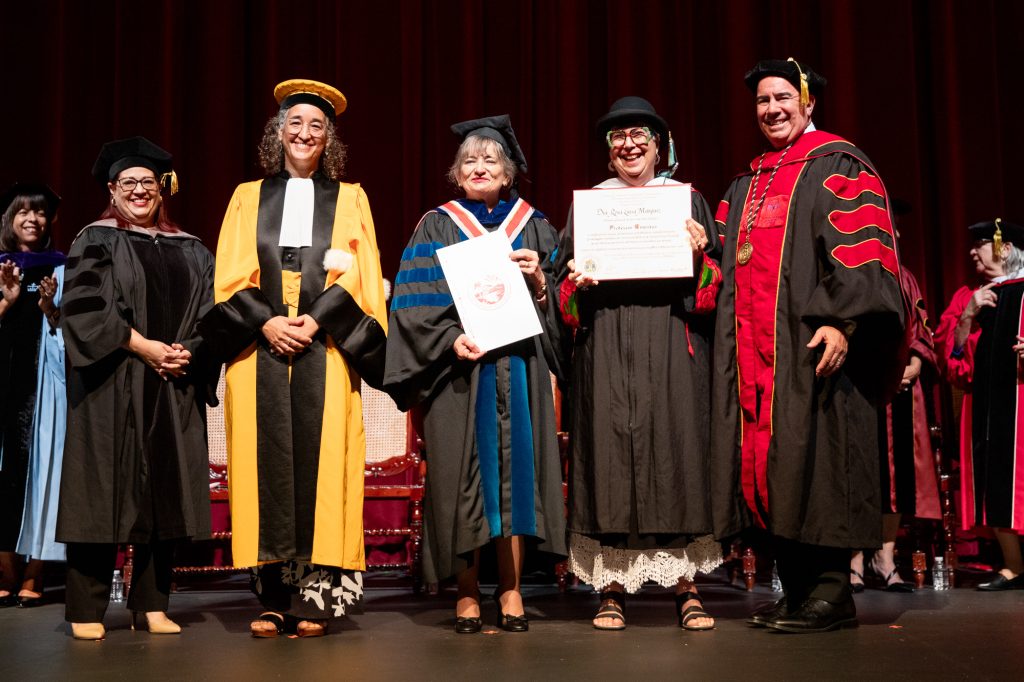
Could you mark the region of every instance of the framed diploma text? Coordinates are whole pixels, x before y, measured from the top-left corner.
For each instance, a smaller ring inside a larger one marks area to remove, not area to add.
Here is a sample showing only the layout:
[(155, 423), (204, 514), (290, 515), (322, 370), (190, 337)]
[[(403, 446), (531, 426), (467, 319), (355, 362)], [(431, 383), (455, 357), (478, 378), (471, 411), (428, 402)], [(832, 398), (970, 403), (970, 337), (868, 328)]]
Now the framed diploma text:
[(691, 215), (691, 187), (688, 183), (649, 187), (579, 190), (574, 192), (573, 218), (575, 267), (598, 280), (677, 278), (693, 276), (693, 257), (685, 222)]

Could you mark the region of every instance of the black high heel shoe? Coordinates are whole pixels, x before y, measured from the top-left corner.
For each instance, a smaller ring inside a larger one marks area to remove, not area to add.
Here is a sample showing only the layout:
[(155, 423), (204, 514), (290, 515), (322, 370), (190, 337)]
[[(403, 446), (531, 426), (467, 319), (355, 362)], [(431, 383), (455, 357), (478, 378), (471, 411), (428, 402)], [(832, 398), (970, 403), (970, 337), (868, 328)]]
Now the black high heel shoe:
[(479, 633), (482, 628), (482, 617), (456, 617), (455, 632), (458, 634), (472, 634)]
[(494, 593), (493, 597), (498, 607), (497, 626), (502, 629), (508, 632), (526, 632), (529, 628), (528, 618), (525, 614), (518, 616), (512, 615), (508, 615), (503, 612), (498, 593)]
[[(482, 619), (480, 616), (472, 617), (457, 616), (454, 630), (458, 634), (472, 634), (479, 633), (482, 628)], [(476, 601), (479, 606), (480, 600), (479, 591), (476, 595)]]

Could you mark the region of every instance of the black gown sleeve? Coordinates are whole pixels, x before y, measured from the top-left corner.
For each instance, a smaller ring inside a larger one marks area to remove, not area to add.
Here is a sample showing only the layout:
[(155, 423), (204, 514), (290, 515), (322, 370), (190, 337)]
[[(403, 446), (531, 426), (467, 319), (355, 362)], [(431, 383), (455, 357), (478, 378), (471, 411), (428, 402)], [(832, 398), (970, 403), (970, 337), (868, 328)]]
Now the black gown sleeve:
[(85, 368), (125, 352), (122, 347), (130, 338), (132, 323), (130, 306), (120, 295), (115, 285), (112, 247), (107, 237), (110, 228), (92, 227), (83, 231), (75, 241), (70, 250), (65, 273), (65, 284), (61, 306), (61, 322), (68, 357), (72, 367)]

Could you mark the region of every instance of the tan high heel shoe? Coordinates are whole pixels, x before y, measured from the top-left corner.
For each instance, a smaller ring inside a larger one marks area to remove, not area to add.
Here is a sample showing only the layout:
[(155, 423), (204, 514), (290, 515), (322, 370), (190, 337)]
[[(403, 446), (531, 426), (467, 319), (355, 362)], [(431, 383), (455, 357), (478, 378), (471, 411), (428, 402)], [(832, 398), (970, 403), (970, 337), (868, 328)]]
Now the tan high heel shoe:
[[(149, 613), (144, 613), (148, 631), (152, 634), (180, 634), (182, 628), (178, 624), (168, 618), (164, 612), (153, 612), (161, 615), (163, 619), (157, 620), (150, 618)], [(131, 622), (131, 630), (136, 630), (138, 611), (132, 611)]]
[(85, 640), (102, 640), (105, 636), (105, 629), (102, 623), (71, 623), (72, 634), (74, 639)]

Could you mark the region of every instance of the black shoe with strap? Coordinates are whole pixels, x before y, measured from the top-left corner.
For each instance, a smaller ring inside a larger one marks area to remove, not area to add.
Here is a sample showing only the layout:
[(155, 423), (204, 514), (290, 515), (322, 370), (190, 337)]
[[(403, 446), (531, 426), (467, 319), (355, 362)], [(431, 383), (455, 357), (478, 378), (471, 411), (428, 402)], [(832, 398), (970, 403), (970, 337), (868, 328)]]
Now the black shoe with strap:
[(594, 628), (598, 630), (609, 631), (620, 631), (626, 629), (626, 623), (624, 615), (625, 593), (620, 591), (605, 591), (600, 593), (600, 604), (598, 612), (594, 616), (593, 620), (602, 619), (609, 619), (618, 622), (613, 625), (603, 625), (593, 624)]
[[(704, 631), (714, 629), (714, 624), (708, 625), (692, 625), (692, 621), (703, 618), (713, 619), (713, 617), (703, 609), (703, 599), (697, 592), (691, 591), (675, 594), (675, 606), (679, 627), (691, 631)], [(684, 609), (683, 606), (687, 601), (697, 601), (699, 605), (693, 605)]]

